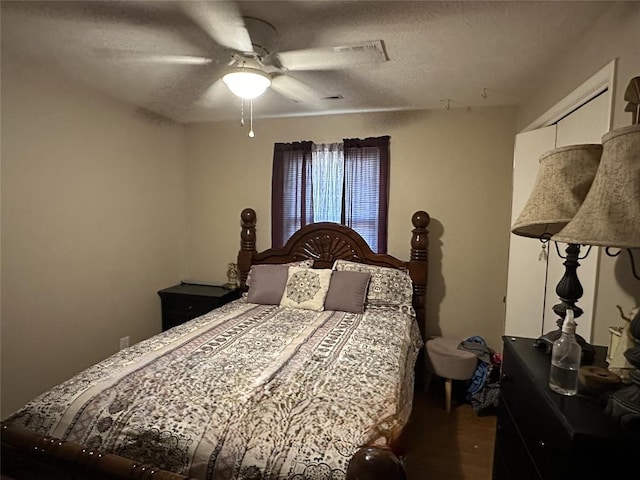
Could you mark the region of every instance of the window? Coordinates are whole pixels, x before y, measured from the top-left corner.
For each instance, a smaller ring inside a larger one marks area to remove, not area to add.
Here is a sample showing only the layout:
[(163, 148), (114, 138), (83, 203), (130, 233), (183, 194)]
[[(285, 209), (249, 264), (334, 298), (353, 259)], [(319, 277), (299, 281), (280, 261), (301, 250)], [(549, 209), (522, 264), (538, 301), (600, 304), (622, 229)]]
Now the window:
[(330, 221), (346, 225), (358, 232), (375, 252), (386, 253), (387, 245), (388, 192), (389, 166), (389, 136), (363, 139), (345, 139), (342, 143), (317, 145), (312, 142), (278, 143), (274, 145), (272, 188), (272, 247), (281, 247), (295, 231), (307, 224), (324, 221)]

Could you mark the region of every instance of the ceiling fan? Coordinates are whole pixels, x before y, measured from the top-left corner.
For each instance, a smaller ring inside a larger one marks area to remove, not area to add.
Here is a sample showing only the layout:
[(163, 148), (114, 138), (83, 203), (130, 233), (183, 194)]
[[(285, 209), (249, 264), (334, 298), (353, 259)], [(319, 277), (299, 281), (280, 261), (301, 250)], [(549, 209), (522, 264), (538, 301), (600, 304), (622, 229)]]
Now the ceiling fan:
[[(227, 107), (236, 94), (251, 104), (251, 99), (269, 90), (278, 95), (269, 95), (268, 104), (294, 102), (300, 105), (298, 112), (322, 108), (324, 99), (337, 97), (333, 92), (322, 92), (317, 86), (331, 77), (330, 72), (367, 65), (375, 66), (389, 60), (382, 40), (365, 41), (361, 43), (303, 49), (277, 48), (277, 42), (295, 38), (295, 31), (278, 32), (274, 26), (261, 18), (281, 18), (289, 2), (198, 1), (184, 0), (165, 1), (127, 0), (20, 1), (2, 0), (2, 13), (12, 39), (25, 55), (40, 58), (51, 66), (117, 97), (133, 103), (145, 111), (180, 121), (207, 109)], [(31, 41), (21, 42), (21, 37), (26, 35)], [(3, 42), (5, 38), (5, 21), (3, 17)], [(302, 3), (296, 9), (305, 12)]]
[(365, 63), (377, 63), (389, 60), (382, 40), (369, 41), (356, 45), (286, 51), (282, 52), (272, 51), (270, 47), (277, 33), (275, 27), (265, 21), (252, 17), (242, 16), (236, 2), (181, 2), (180, 6), (186, 15), (199, 26), (218, 44), (231, 53), (230, 63), (222, 78), (232, 92), (241, 98), (250, 99), (260, 95), (270, 86), (283, 95), (298, 101), (316, 101), (318, 97), (312, 90), (286, 74), (290, 71), (311, 70), (328, 70), (344, 68)]
[[(198, 27), (223, 50), (226, 60), (220, 61), (221, 52), (212, 52), (212, 56), (182, 55), (138, 52), (130, 50), (100, 49), (102, 55), (112, 59), (145, 62), (209, 66), (210, 87), (219, 82), (226, 84), (229, 90), (244, 100), (251, 100), (261, 95), (269, 88), (287, 98), (299, 103), (316, 104), (322, 99), (321, 95), (308, 85), (291, 76), (288, 72), (343, 69), (364, 64), (374, 64), (389, 61), (383, 40), (364, 41), (357, 44), (284, 51), (275, 51), (272, 46), (277, 35), (275, 27), (263, 20), (254, 17), (242, 15), (239, 3), (222, 1), (181, 1), (173, 3), (179, 12), (190, 22)], [(146, 2), (130, 2), (141, 7)], [(219, 93), (221, 89), (208, 88)]]

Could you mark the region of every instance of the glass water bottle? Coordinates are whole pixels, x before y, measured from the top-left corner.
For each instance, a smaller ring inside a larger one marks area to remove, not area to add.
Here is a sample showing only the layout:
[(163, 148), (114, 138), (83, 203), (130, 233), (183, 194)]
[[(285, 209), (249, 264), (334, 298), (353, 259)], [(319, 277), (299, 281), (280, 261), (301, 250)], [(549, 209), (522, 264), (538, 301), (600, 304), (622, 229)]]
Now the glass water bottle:
[(555, 341), (552, 348), (549, 387), (554, 391), (560, 394), (571, 396), (577, 394), (578, 382), (578, 371), (580, 367), (581, 353), (581, 346), (576, 342), (575, 331), (576, 325), (574, 318), (573, 310), (567, 308), (560, 338)]

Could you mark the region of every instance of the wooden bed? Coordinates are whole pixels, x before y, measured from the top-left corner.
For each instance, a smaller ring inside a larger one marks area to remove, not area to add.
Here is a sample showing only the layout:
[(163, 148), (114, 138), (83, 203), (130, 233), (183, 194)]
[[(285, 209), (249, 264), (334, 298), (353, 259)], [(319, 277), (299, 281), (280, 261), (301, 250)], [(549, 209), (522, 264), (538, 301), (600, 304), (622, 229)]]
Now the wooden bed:
[[(261, 252), (256, 252), (256, 214), (251, 208), (242, 211), (241, 248), (237, 256), (242, 289), (247, 290), (246, 282), (252, 266), (263, 264), (283, 264), (310, 259), (314, 261), (313, 268), (324, 269), (331, 268), (337, 260), (409, 271), (413, 290), (412, 303), (420, 333), (424, 340), (425, 303), (428, 263), (427, 253), (428, 245), (427, 228), (430, 216), (424, 211), (416, 212), (412, 217), (413, 228), (411, 239), (410, 260), (403, 261), (389, 255), (374, 254), (359, 234), (344, 226), (331, 223), (319, 223), (306, 226), (292, 236), (283, 248), (271, 249)], [(14, 479), (128, 479), (183, 480), (186, 476), (157, 468), (120, 455), (106, 453), (69, 441), (63, 441), (20, 427), (4, 423), (2, 427), (2, 475)], [(391, 440), (387, 445), (381, 446), (363, 444), (352, 456), (346, 471), (346, 479), (375, 480), (379, 479), (400, 480), (406, 478), (398, 450), (400, 446)], [(416, 363), (418, 373), (415, 378), (420, 381), (422, 374), (422, 350)]]

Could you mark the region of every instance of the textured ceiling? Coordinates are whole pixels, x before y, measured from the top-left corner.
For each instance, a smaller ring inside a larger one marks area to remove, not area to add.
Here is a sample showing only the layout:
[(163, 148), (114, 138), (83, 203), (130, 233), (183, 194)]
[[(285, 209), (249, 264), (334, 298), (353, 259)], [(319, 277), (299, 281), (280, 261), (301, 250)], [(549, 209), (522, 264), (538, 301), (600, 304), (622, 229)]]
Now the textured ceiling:
[[(386, 110), (443, 108), (448, 100), (451, 108), (494, 105), (516, 105), (524, 101), (543, 80), (542, 75), (566, 53), (613, 3), (590, 1), (497, 2), (365, 1), (243, 1), (234, 3), (242, 15), (261, 19), (275, 26), (278, 35), (266, 41), (271, 52), (346, 45), (371, 40), (382, 40), (390, 61), (329, 70), (285, 72), (287, 76), (304, 83), (312, 93), (313, 101), (295, 101), (271, 89), (253, 103), (256, 118)], [(2, 68), (9, 68), (12, 61), (36, 62), (49, 70), (82, 82), (106, 94), (181, 122), (237, 119), (241, 102), (218, 80), (231, 55), (173, 1), (10, 2), (2, 0)], [(184, 65), (132, 59), (133, 52), (159, 55), (196, 55), (215, 59), (209, 65)]]

